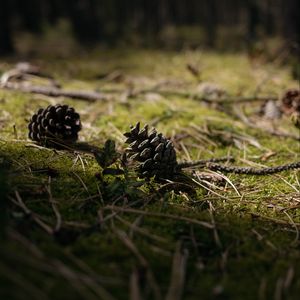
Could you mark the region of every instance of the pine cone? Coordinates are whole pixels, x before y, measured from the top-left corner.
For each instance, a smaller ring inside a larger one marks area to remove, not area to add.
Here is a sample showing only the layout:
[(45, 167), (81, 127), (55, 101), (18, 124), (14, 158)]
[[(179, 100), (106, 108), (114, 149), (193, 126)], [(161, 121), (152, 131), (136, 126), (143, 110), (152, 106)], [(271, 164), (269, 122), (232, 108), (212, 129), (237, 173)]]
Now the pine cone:
[(281, 101), (281, 109), (283, 113), (291, 117), (291, 119), (295, 126), (300, 129), (300, 90), (295, 89), (293, 90), (288, 90), (284, 95)]
[(54, 106), (50, 105), (45, 109), (40, 108), (37, 113), (33, 115), (28, 126), (29, 132), (29, 138), (43, 145), (48, 146), (59, 146), (59, 141), (64, 142), (75, 142), (78, 138), (78, 133), (81, 129), (81, 125), (80, 118), (79, 114), (75, 112), (74, 108), (72, 108), (67, 105), (58, 105), (60, 104)]
[(286, 115), (290, 115), (296, 112), (300, 114), (300, 90), (295, 89), (293, 90), (288, 90), (283, 96), (281, 102), (281, 109)]
[(134, 126), (131, 126), (131, 131), (124, 134), (124, 136), (128, 139), (124, 142), (131, 145), (126, 149), (130, 159), (138, 163), (137, 170), (141, 178), (148, 178), (155, 177), (156, 180), (165, 179), (172, 179), (177, 171), (177, 166), (176, 153), (172, 142), (165, 137), (160, 133), (158, 134), (154, 127), (148, 133), (148, 125), (145, 125), (143, 129), (140, 129), (140, 123), (138, 123)]

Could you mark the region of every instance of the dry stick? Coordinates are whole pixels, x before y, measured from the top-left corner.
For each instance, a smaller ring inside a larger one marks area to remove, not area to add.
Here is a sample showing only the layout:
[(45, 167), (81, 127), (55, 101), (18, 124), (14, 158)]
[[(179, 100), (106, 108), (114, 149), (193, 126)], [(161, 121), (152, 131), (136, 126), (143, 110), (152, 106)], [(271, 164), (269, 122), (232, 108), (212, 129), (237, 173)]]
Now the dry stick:
[(27, 93), (38, 94), (53, 97), (65, 97), (75, 99), (77, 99), (89, 102), (94, 102), (100, 100), (105, 101), (103, 100), (108, 100), (112, 97), (108, 97), (108, 95), (104, 95), (101, 93), (90, 91), (84, 91), (66, 90), (58, 89), (60, 88), (41, 86), (27, 85), (9, 82), (8, 82), (0, 86), (1, 87), (5, 89), (18, 91)]
[(172, 270), (171, 279), (167, 295), (165, 299), (168, 300), (179, 300), (183, 297), (182, 296), (184, 285), (188, 255), (189, 254), (187, 249), (183, 249), (182, 254), (181, 251), (181, 244), (179, 241), (177, 244), (175, 253), (173, 259), (173, 263)]
[[(82, 100), (90, 102), (94, 102), (100, 100), (109, 100), (112, 98), (107, 95), (102, 94), (97, 92), (89, 91), (84, 91), (62, 90), (58, 88), (54, 87), (28, 85), (21, 83), (10, 82), (11, 78), (15, 75), (24, 75), (25, 73), (19, 70), (14, 70), (6, 72), (0, 79), (0, 88), (19, 91), (28, 93), (39, 94), (54, 97), (65, 97)], [(178, 96), (187, 98), (191, 98), (196, 100), (211, 103), (236, 103), (255, 102), (272, 100), (275, 101), (278, 99), (276, 96), (269, 95), (264, 97), (255, 95), (246, 97), (237, 96), (239, 97), (230, 96), (222, 97), (216, 99), (193, 93), (183, 91), (165, 90), (159, 90), (157, 86), (154, 87), (149, 89), (143, 89), (130, 94), (129, 96), (133, 98), (141, 94), (149, 93), (154, 92), (159, 94), (163, 96)]]
[[(38, 94), (53, 97), (64, 97), (86, 101), (91, 102), (110, 100), (112, 96), (105, 95), (101, 93), (90, 91), (84, 91), (64, 90), (54, 87), (50, 87), (27, 85), (17, 83), (7, 82), (0, 87), (5, 89), (18, 91), (27, 93)], [(196, 94), (185, 92), (180, 91), (162, 90), (148, 89), (139, 91), (130, 95), (131, 98), (134, 98), (141, 94), (153, 92), (157, 93), (163, 96), (178, 96), (187, 98), (191, 98), (196, 100), (211, 103), (238, 103), (255, 102), (266, 101), (271, 100), (276, 101), (278, 97), (272, 96), (248, 96), (242, 97), (240, 96), (222, 97), (216, 99)]]

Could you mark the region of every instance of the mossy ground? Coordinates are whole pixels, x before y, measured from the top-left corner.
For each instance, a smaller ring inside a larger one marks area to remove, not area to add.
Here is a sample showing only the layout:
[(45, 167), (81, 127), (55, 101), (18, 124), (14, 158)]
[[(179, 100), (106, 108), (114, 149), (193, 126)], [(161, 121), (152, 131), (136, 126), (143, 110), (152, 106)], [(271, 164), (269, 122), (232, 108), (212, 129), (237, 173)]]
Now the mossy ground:
[[(162, 96), (154, 91), (132, 98), (126, 96), (127, 90), (149, 88), (159, 84), (173, 90), (193, 91), (199, 82), (186, 70), (186, 64), (191, 63), (200, 68), (200, 81), (218, 84), (231, 95), (253, 95), (257, 90), (260, 95), (279, 95), (287, 88), (297, 87), (298, 83), (290, 78), (289, 69), (277, 64), (250, 60), (245, 54), (224, 54), (198, 51), (164, 52), (146, 51), (128, 51), (94, 52), (90, 56), (65, 60), (59, 59), (38, 59), (31, 61), (42, 66), (44, 71), (54, 75), (64, 88), (106, 91), (115, 91), (113, 100), (90, 103), (78, 100), (60, 99), (0, 90), (0, 154), (4, 157), (1, 169), (1, 213), (3, 238), (1, 242), (0, 281), (0, 298), (6, 299), (138, 299), (137, 286), (145, 299), (176, 299), (182, 291), (182, 299), (300, 299), (300, 252), (299, 247), (300, 205), (300, 171), (292, 171), (270, 176), (227, 175), (234, 187), (229, 184), (208, 191), (200, 187), (196, 195), (190, 195), (159, 192), (159, 183), (136, 188), (136, 180), (126, 181), (121, 177), (106, 176), (102, 181), (94, 175), (102, 171), (92, 155), (35, 147), (27, 138), (27, 123), (31, 115), (40, 107), (62, 102), (74, 106), (81, 115), (83, 126), (80, 136), (81, 140), (101, 147), (108, 138), (115, 140), (120, 151), (124, 149), (122, 133), (132, 124), (137, 122), (153, 124), (168, 137), (187, 133), (187, 137), (175, 143), (179, 160), (192, 160), (233, 155), (238, 165), (277, 165), (300, 160), (300, 142), (293, 139), (273, 136), (259, 129), (250, 128), (234, 116), (195, 100), (177, 96)], [(273, 125), (295, 135), (299, 134), (287, 118), (273, 121)], [(169, 288), (185, 270), (185, 284), (177, 292)], [(256, 115), (260, 104), (244, 104), (245, 114)], [(14, 63), (1, 61), (1, 72), (9, 69)], [(61, 229), (53, 234), (59, 214), (61, 218)], [(215, 224), (215, 229), (202, 226), (198, 221)], [(112, 76), (116, 70), (123, 76)], [(112, 205), (124, 209), (116, 211)], [(7, 200), (4, 189), (9, 189)]]

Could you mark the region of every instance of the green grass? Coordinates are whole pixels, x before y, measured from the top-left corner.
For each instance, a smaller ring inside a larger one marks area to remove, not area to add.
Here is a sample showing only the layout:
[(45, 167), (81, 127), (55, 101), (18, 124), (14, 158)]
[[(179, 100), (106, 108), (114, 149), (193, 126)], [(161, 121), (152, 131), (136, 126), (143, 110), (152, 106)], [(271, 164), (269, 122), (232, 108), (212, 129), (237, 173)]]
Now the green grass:
[[(281, 95), (285, 89), (297, 87), (297, 83), (290, 78), (289, 69), (278, 65), (249, 61), (246, 55), (193, 51), (182, 52), (134, 51), (93, 52), (90, 56), (61, 60), (52, 58), (36, 60), (46, 72), (54, 75), (64, 88), (124, 92), (115, 94), (112, 100), (92, 103), (66, 99), (56, 99), (4, 90), (0, 90), (0, 156), (5, 158), (0, 162), (1, 210), (9, 213), (1, 215), (1, 232), (5, 232), (0, 249), (0, 299), (140, 299), (133, 296), (136, 286), (140, 289), (143, 299), (166, 299), (172, 277), (176, 282), (176, 273), (185, 274), (185, 284), (173, 295), (182, 293), (182, 299), (298, 299), (300, 292), (299, 209), (300, 171), (292, 171), (270, 176), (227, 175), (234, 187), (229, 184), (213, 187), (211, 192), (199, 186), (195, 194), (177, 194), (171, 191), (166, 193), (160, 192), (161, 184), (153, 183), (136, 187), (140, 182), (132, 173), (129, 181), (121, 177), (106, 176), (100, 179), (95, 176), (101, 169), (91, 154), (53, 150), (34, 146), (27, 138), (27, 123), (33, 113), (40, 107), (62, 102), (74, 106), (81, 115), (83, 126), (79, 140), (102, 147), (108, 138), (115, 140), (119, 152), (125, 149), (122, 133), (136, 122), (153, 124), (169, 138), (183, 133), (189, 136), (175, 143), (179, 160), (192, 160), (233, 155), (238, 165), (260, 164), (273, 166), (299, 160), (300, 143), (293, 139), (273, 136), (263, 130), (270, 122), (260, 123), (257, 113), (260, 104), (244, 104), (246, 114), (260, 124), (261, 129), (250, 128), (234, 116), (195, 100), (177, 96), (162, 96), (154, 92), (127, 99), (122, 98), (128, 89), (150, 88), (159, 83), (166, 85), (168, 90), (195, 91), (198, 83), (186, 69), (186, 63), (194, 63), (201, 71), (201, 81), (220, 85), (230, 95), (253, 95), (260, 84), (260, 94)], [(287, 118), (274, 121), (274, 127), (295, 135), (299, 134)], [(97, 79), (101, 75), (110, 74), (117, 69), (125, 77), (119, 82)], [(5, 71), (15, 63), (0, 61), (0, 71)], [(61, 229), (53, 234), (57, 221), (57, 212), (62, 217)], [(216, 225), (214, 230), (201, 225), (198, 221)], [(113, 205), (124, 211), (114, 211)], [(7, 197), (4, 189), (10, 190)]]

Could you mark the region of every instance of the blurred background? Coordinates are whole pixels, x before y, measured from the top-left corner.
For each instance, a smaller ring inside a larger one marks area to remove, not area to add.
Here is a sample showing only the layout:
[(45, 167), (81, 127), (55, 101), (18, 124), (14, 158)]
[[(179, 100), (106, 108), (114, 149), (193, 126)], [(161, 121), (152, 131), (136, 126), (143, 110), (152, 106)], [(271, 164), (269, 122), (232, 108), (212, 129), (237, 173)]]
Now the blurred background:
[(0, 54), (6, 56), (15, 54), (26, 56), (34, 55), (42, 51), (62, 56), (71, 55), (81, 49), (82, 51), (98, 46), (118, 47), (122, 46), (135, 47), (155, 47), (179, 50), (185, 48), (210, 48), (225, 51), (247, 50), (252, 56), (262, 51), (268, 51), (276, 55), (276, 51), (282, 51), (282, 46), (295, 55), (299, 55), (300, 25), (300, 9), (298, 0), (190, 0), (186, 1), (180, 0), (64, 0), (0, 0)]

